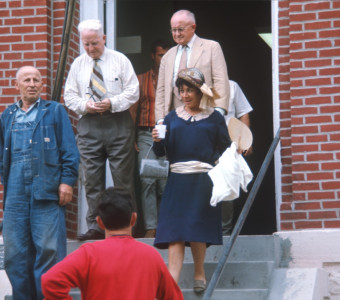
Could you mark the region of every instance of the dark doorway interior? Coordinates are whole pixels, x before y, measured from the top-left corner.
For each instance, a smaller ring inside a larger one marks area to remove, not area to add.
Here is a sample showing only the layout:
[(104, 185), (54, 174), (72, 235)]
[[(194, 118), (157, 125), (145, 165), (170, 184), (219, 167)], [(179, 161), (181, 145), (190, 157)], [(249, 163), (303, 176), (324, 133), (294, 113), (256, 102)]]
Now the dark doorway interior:
[[(246, 159), (255, 176), (256, 176), (273, 139), (272, 86), (272, 60), (270, 47), (258, 36), (258, 32), (270, 32), (271, 24), (271, 1), (141, 1), (117, 0), (117, 37), (140, 36), (142, 53), (127, 54), (134, 66), (136, 73), (144, 72), (151, 66), (150, 53), (150, 45), (153, 40), (160, 37), (172, 40), (169, 31), (171, 14), (180, 9), (188, 9), (194, 12), (196, 16), (197, 29), (196, 33), (201, 37), (216, 40), (221, 44), (227, 61), (229, 77), (239, 83), (246, 96), (253, 107), (254, 111), (250, 114), (254, 139), (254, 154)], [(257, 195), (241, 234), (270, 234), (276, 231), (276, 216), (274, 178), (274, 169), (272, 163)], [(235, 219), (242, 208), (246, 197), (244, 193), (239, 200), (235, 200)]]

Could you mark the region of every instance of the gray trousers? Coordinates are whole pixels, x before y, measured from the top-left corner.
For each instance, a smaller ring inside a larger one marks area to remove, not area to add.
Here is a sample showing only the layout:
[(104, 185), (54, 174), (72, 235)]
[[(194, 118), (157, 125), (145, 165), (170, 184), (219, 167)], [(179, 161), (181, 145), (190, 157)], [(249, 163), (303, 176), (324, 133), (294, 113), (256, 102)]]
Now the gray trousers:
[(232, 231), (233, 225), (233, 212), (234, 208), (233, 201), (222, 201), (222, 231), (223, 235), (230, 235)]
[[(141, 198), (143, 214), (145, 226), (145, 230), (155, 229), (157, 228), (158, 212), (159, 203), (166, 184), (166, 179), (158, 179), (146, 178), (140, 177), (141, 187)], [(138, 130), (137, 139), (137, 143), (139, 150), (138, 159), (138, 163), (140, 167), (142, 158), (146, 158), (148, 152), (153, 143), (151, 134), (152, 133), (144, 130)], [(152, 149), (149, 153), (148, 158), (155, 159), (157, 158)]]
[(108, 160), (115, 188), (122, 189), (130, 192), (133, 200), (133, 204), (136, 209), (136, 203), (134, 189), (134, 159), (135, 155), (134, 144), (134, 125), (128, 110), (127, 111), (115, 113), (93, 114), (84, 115), (78, 122), (78, 134), (77, 143), (80, 154), (80, 159), (85, 175), (85, 189), (88, 206), (88, 210), (86, 218), (88, 229), (94, 229), (100, 231), (95, 219), (97, 215), (96, 209), (97, 205), (97, 196), (105, 189), (106, 167), (106, 160)]

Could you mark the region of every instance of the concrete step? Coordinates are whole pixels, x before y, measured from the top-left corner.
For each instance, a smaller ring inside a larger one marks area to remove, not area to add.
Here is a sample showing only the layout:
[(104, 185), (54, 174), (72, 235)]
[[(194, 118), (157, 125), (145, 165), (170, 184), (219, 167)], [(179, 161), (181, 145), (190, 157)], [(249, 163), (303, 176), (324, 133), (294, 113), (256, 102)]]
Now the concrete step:
[[(227, 264), (222, 273), (216, 288), (225, 289), (267, 289), (271, 280), (271, 275), (275, 269), (274, 262), (232, 262)], [(193, 285), (194, 267), (193, 263), (184, 263), (179, 282), (180, 289), (192, 289)], [(207, 281), (209, 282), (218, 263), (205, 263), (205, 269)]]
[[(243, 289), (235, 290), (237, 289), (230, 290), (232, 289), (217, 289), (219, 290), (215, 290), (212, 296), (212, 300), (266, 300), (267, 295), (269, 290), (265, 289), (246, 289), (248, 290)], [(182, 289), (183, 295), (185, 300), (192, 300), (203, 299), (204, 295), (204, 293), (200, 294), (196, 294), (192, 289)]]
[[(277, 240), (272, 236), (239, 236), (236, 241), (234, 246), (229, 256), (228, 261), (275, 261), (278, 266), (279, 258), (279, 253), (280, 246)], [(207, 248), (205, 262), (217, 262), (223, 252), (223, 248), (222, 245), (214, 245)], [(69, 240), (67, 244), (67, 252), (70, 253), (79, 247), (83, 242), (73, 240)], [(189, 247), (186, 247), (184, 262), (192, 262), (192, 255)], [(167, 250), (163, 250), (157, 249), (167, 264), (168, 261), (168, 254)], [(137, 240), (150, 245), (153, 246), (154, 239), (146, 238), (137, 239)], [(223, 244), (225, 245), (230, 237), (225, 235), (223, 238)], [(94, 241), (86, 241), (90, 243)]]

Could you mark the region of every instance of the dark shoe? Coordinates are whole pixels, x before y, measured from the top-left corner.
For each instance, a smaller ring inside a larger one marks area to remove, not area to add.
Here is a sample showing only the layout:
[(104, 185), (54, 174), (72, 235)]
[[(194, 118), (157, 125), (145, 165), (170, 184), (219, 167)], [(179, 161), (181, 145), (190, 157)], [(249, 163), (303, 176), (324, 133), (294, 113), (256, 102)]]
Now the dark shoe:
[(201, 293), (206, 290), (206, 282), (202, 280), (194, 280), (194, 285), (193, 289), (195, 293)]
[(93, 229), (90, 229), (89, 231), (84, 234), (78, 235), (77, 238), (79, 241), (92, 240), (98, 240), (103, 239), (105, 238), (105, 234)]
[(145, 234), (144, 238), (155, 238), (156, 232), (156, 230), (154, 229), (150, 229), (152, 230), (147, 230)]

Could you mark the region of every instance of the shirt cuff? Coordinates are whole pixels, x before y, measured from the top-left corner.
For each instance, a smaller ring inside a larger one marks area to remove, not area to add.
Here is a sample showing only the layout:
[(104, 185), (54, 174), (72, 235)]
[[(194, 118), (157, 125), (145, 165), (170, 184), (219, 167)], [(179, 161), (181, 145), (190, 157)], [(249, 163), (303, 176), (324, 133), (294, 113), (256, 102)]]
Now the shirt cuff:
[(223, 116), (227, 115), (226, 114), (226, 111), (222, 108), (218, 107), (215, 107), (214, 110), (218, 112)]

